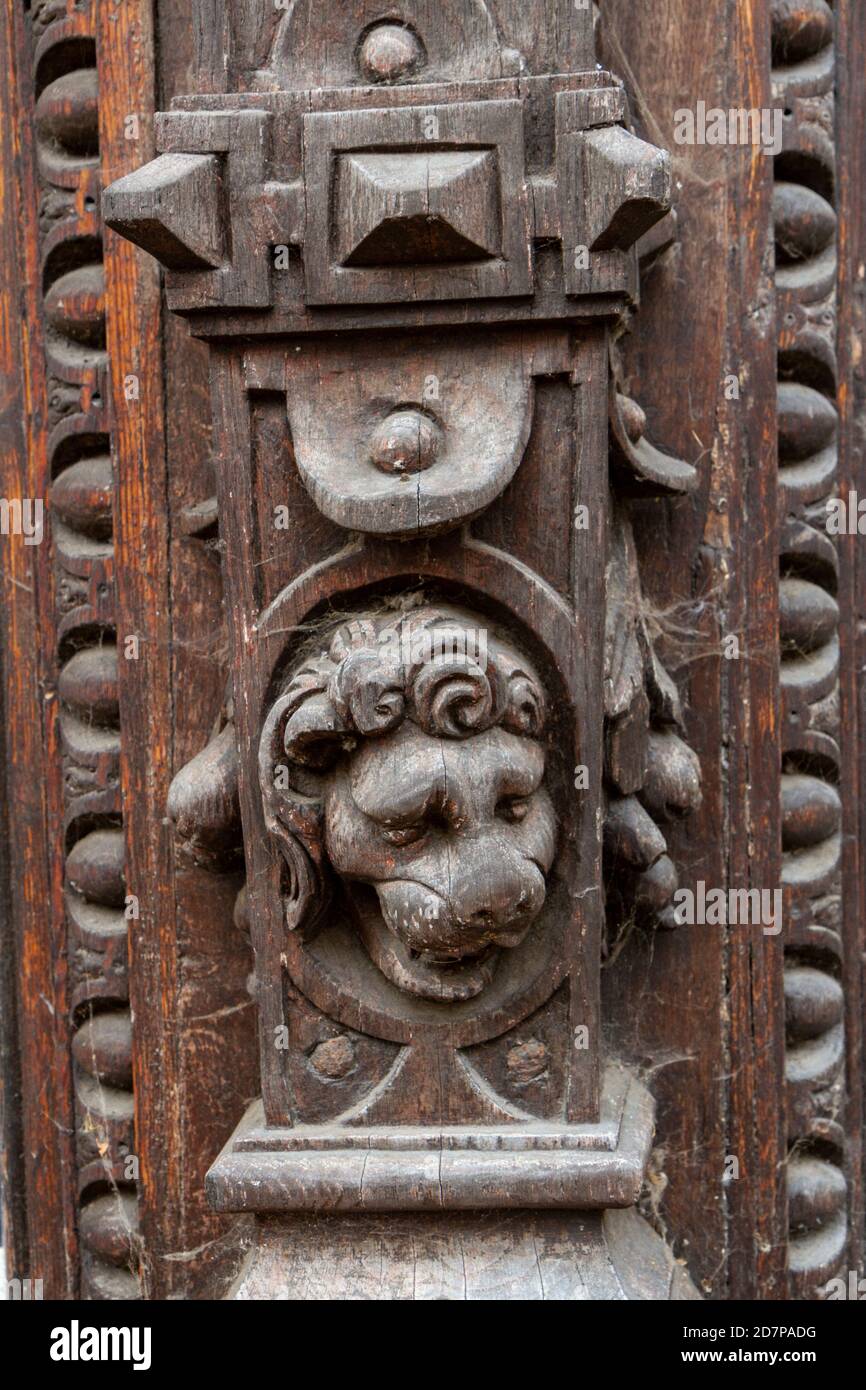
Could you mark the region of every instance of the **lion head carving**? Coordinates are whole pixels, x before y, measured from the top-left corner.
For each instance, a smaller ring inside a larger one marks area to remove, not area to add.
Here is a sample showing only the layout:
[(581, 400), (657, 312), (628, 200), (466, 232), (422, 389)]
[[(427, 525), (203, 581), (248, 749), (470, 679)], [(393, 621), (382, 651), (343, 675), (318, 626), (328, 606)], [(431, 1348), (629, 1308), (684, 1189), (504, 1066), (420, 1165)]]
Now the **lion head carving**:
[(359, 617), (328, 632), (293, 670), (268, 715), (261, 741), (260, 772), (268, 829), (278, 838), (285, 863), (284, 896), (288, 927), (309, 932), (319, 927), (334, 875), (344, 883), (361, 938), (376, 966), (397, 986), (423, 998), (452, 1002), (478, 995), (493, 976), (499, 952), (520, 945), (541, 910), (555, 853), (556, 819), (545, 785), (545, 696), (540, 679), (521, 653), (471, 612), (438, 604)]

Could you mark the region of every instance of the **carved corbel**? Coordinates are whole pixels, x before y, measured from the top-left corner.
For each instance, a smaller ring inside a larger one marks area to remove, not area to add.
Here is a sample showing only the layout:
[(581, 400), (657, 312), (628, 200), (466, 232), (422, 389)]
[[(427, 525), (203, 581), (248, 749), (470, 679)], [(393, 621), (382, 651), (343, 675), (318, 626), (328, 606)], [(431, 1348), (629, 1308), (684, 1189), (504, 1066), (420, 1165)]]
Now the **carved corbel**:
[(237, 739), (230, 699), (219, 721), (220, 727), (208, 744), (177, 773), (171, 784), (167, 806), (168, 815), (175, 828), (176, 840), (180, 854), (201, 867), (216, 871), (226, 871), (243, 863), (243, 843), (239, 800)]
[(689, 494), (696, 488), (699, 480), (697, 470), (692, 464), (662, 452), (647, 439), (647, 418), (641, 406), (625, 391), (616, 343), (611, 344), (611, 358), (609, 414), (612, 478), (618, 492), (627, 497), (675, 497)]
[(149, 165), (126, 176), (113, 191), (113, 227), (131, 241), (149, 251), (167, 268), (184, 271), (215, 268), (221, 265), (225, 251), (220, 209), (220, 171), (218, 159), (213, 155), (177, 153), (163, 155)]

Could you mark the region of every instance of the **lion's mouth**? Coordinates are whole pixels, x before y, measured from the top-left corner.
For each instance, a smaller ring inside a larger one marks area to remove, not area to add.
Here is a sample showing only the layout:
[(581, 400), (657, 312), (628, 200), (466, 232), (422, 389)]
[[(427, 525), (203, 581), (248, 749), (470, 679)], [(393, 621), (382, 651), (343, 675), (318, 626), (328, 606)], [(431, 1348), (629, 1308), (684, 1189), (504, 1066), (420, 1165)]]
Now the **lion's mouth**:
[(419, 961), (422, 965), (431, 966), (445, 970), (457, 968), (464, 965), (477, 964), (483, 963), (497, 948), (492, 945), (487, 945), (473, 953), (464, 953), (459, 956), (449, 953), (426, 950), (418, 950), (408, 946), (408, 954), (413, 961)]
[(389, 929), (382, 914), (375, 891), (363, 885), (348, 885), (359, 933), (371, 959), (384, 976), (399, 988), (425, 999), (446, 1003), (460, 1002), (474, 998), (488, 986), (494, 976), (501, 949), (493, 944), (485, 944), (474, 954), (461, 956), (433, 950), (417, 950), (404, 943)]

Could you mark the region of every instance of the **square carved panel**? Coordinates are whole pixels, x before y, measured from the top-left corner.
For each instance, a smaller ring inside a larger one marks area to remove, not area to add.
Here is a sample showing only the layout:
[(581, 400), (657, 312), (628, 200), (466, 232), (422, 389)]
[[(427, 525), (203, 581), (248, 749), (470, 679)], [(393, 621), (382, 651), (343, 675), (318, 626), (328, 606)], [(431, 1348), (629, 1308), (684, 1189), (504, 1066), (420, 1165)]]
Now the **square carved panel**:
[(311, 113), (304, 120), (307, 223), (305, 245), (307, 303), (314, 305), (511, 297), (533, 292), (526, 203), (522, 106), (519, 101), (491, 101), (399, 109)]

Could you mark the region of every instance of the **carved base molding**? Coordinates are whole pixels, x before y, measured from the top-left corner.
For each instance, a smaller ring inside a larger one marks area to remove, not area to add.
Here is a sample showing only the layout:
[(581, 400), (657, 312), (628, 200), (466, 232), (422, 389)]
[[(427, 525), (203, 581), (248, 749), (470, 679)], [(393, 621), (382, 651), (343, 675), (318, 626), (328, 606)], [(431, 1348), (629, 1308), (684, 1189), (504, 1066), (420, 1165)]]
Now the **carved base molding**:
[(644, 1219), (633, 1209), (602, 1212), (500, 1211), (432, 1214), (408, 1212), (396, 1217), (298, 1215), (256, 1220), (254, 1246), (228, 1297), (234, 1300), (371, 1301), (658, 1301), (699, 1299), (688, 1275)]
[(700, 1298), (684, 1269), (636, 1209), (653, 1135), (654, 1105), (648, 1090), (624, 1068), (613, 1064), (605, 1071), (598, 1123), (565, 1126), (537, 1121), (521, 1125), (396, 1128), (387, 1130), (345, 1125), (266, 1128), (260, 1103), (254, 1105), (207, 1176), (208, 1197), (218, 1210), (259, 1213), (250, 1230), (250, 1252), (228, 1298), (240, 1300), (459, 1300), (608, 1300)]
[(654, 1106), (649, 1092), (623, 1068), (611, 1065), (605, 1073), (599, 1122), (569, 1125), (536, 1121), (498, 1126), (402, 1127), (390, 1130), (348, 1125), (265, 1128), (259, 1101), (251, 1109), (207, 1176), (208, 1196), (220, 1211), (382, 1211), (493, 1208), (516, 1205), (591, 1210), (633, 1206), (638, 1200), (653, 1133)]

